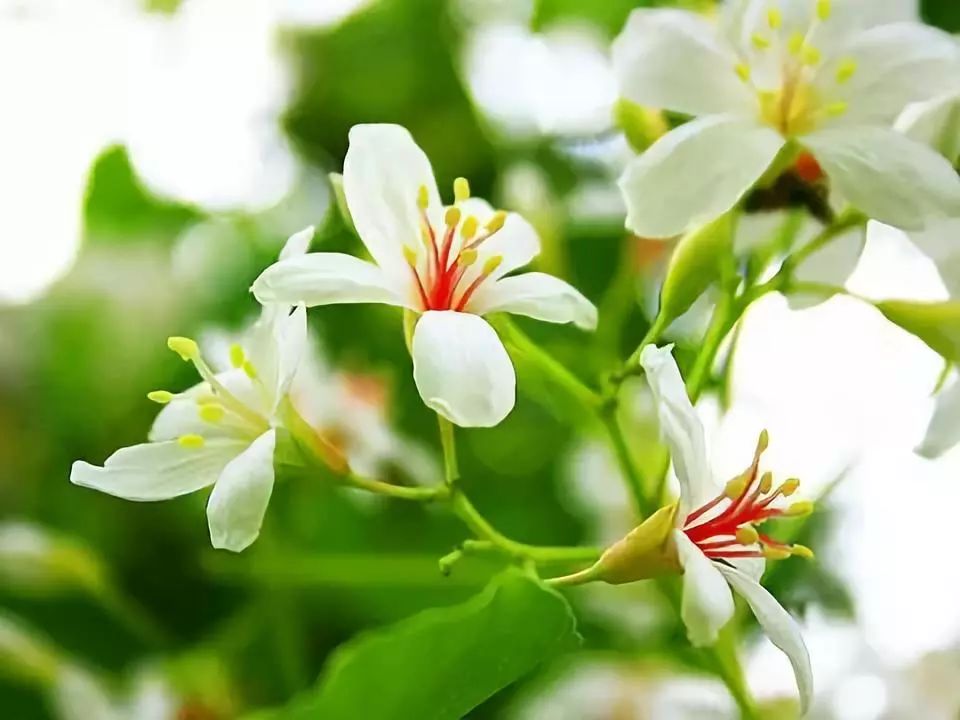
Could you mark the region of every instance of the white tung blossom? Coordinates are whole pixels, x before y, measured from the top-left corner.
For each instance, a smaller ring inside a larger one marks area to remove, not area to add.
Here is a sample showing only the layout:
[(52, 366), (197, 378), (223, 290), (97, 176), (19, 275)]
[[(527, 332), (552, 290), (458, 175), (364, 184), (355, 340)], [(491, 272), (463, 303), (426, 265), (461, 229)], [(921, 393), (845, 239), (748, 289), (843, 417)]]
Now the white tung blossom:
[(728, 211), (778, 160), (802, 149), (812, 154), (839, 196), (871, 217), (907, 230), (923, 227), (928, 221), (960, 213), (960, 181), (947, 161), (936, 152), (895, 132), (890, 126), (908, 104), (938, 96), (960, 86), (958, 45), (948, 34), (912, 21), (889, 22), (895, 14), (852, 0), (736, 0), (725, 5), (719, 26), (694, 13), (676, 10), (635, 10), (612, 50), (622, 96), (635, 102), (695, 116), (694, 120), (670, 132), (629, 165), (620, 182), (628, 206), (627, 227), (641, 235), (655, 237), (673, 236)]
[[(160, 390), (150, 394), (151, 399), (166, 405), (156, 419), (148, 437), (150, 442), (118, 450), (100, 467), (76, 461), (71, 472), (71, 482), (133, 501), (156, 501), (183, 495), (214, 485), (207, 507), (212, 545), (237, 552), (249, 546), (258, 535), (273, 488), (276, 428), (282, 425), (281, 410), (306, 342), (306, 315), (303, 306), (291, 312), (288, 306), (266, 305), (244, 344), (231, 347), (232, 369), (217, 374), (201, 354), (198, 344), (189, 338), (175, 337), (168, 340), (169, 347), (195, 366), (204, 381), (179, 395)], [(292, 237), (280, 257), (304, 253), (314, 230), (310, 228)]]
[(759, 584), (766, 559), (783, 559), (792, 555), (810, 557), (809, 549), (797, 545), (789, 546), (779, 543), (758, 531), (755, 526), (773, 517), (802, 515), (811, 511), (811, 503), (800, 501), (781, 509), (774, 502), (797, 491), (800, 482), (792, 478), (774, 489), (771, 473), (758, 473), (759, 459), (767, 444), (766, 432), (762, 433), (752, 465), (742, 474), (720, 488), (714, 483), (707, 454), (704, 428), (691, 403), (670, 347), (646, 346), (640, 359), (657, 402), (662, 432), (670, 452), (681, 490), (672, 537), (684, 578), (681, 614), (693, 645), (713, 644), (719, 631), (735, 613), (731, 587), (746, 600), (769, 639), (787, 655), (793, 667), (803, 709), (808, 707), (813, 694), (810, 660), (798, 626), (774, 597)]
[(404, 128), (394, 125), (357, 125), (351, 130), (349, 149), (344, 164), (343, 187), (353, 222), (374, 263), (341, 253), (316, 253), (284, 260), (267, 269), (254, 283), (253, 290), (260, 302), (317, 305), (371, 302), (399, 306), (419, 314), (413, 334), (411, 347), (416, 385), (426, 405), (460, 426), (494, 426), (505, 418), (515, 403), (515, 373), (508, 354), (493, 328), (480, 316), (494, 312), (518, 313), (548, 322), (573, 323), (584, 329), (596, 328), (597, 309), (573, 287), (550, 275), (534, 272), (511, 276), (506, 274), (529, 263), (539, 253), (539, 240), (533, 228), (517, 214), (493, 210), (486, 202), (470, 197), (468, 182), (459, 178), (454, 185), (455, 204), (444, 207), (427, 157)]

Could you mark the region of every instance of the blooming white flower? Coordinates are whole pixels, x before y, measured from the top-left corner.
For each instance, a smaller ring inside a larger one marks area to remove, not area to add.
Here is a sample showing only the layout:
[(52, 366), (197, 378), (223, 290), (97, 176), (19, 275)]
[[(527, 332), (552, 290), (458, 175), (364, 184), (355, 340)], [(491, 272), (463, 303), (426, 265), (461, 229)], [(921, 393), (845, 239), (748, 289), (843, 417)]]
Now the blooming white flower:
[(85, 669), (70, 663), (63, 663), (53, 684), (53, 702), (58, 720), (172, 720), (188, 713), (189, 708), (181, 708), (182, 700), (178, 698), (165, 679), (156, 671), (146, 668), (137, 673), (129, 692), (124, 695), (117, 695), (100, 680)]
[(955, 40), (941, 31), (908, 21), (869, 26), (890, 17), (853, 0), (739, 0), (726, 4), (719, 28), (694, 13), (675, 10), (635, 10), (612, 50), (622, 94), (631, 101), (697, 116), (694, 120), (670, 132), (629, 165), (620, 182), (628, 207), (627, 226), (640, 235), (658, 237), (673, 236), (730, 210), (783, 153), (803, 149), (813, 156), (841, 197), (871, 217), (907, 229), (921, 228), (930, 220), (960, 212), (960, 180), (941, 155), (891, 130), (892, 121), (909, 103), (929, 99), (958, 86), (960, 56)]
[[(258, 536), (274, 484), (273, 459), (278, 427), (282, 425), (281, 408), (297, 368), (306, 340), (306, 315), (303, 306), (291, 312), (283, 305), (266, 305), (244, 344), (231, 348), (232, 370), (216, 374), (201, 354), (198, 344), (189, 338), (173, 337), (167, 342), (170, 348), (195, 365), (204, 382), (176, 395), (163, 390), (150, 393), (151, 399), (165, 405), (152, 426), (148, 443), (120, 449), (101, 468), (81, 461), (73, 463), (71, 482), (133, 501), (154, 501), (172, 498), (214, 485), (207, 507), (212, 546), (238, 552), (249, 546)], [(314, 229), (310, 228), (290, 238), (281, 258), (304, 252)]]
[(517, 214), (493, 210), (486, 202), (469, 197), (469, 186), (462, 177), (454, 183), (455, 205), (443, 206), (429, 161), (404, 128), (394, 125), (357, 125), (350, 131), (350, 146), (344, 163), (343, 186), (349, 210), (360, 237), (376, 263), (339, 253), (316, 253), (284, 260), (265, 270), (252, 287), (260, 302), (316, 305), (369, 302), (400, 306), (420, 314), (413, 333), (411, 348), (416, 386), (427, 405), (460, 426), (494, 426), (506, 417), (515, 403), (515, 372), (501, 340), (481, 315), (493, 312), (511, 312), (550, 322), (573, 323), (584, 329), (596, 328), (597, 309), (573, 287), (555, 277), (535, 272), (508, 277), (507, 273), (528, 264), (539, 252), (539, 241), (533, 228)]
[(802, 515), (811, 511), (811, 503), (800, 501), (782, 509), (775, 505), (776, 499), (794, 494), (800, 483), (792, 478), (774, 489), (771, 473), (758, 473), (759, 459), (767, 444), (766, 432), (762, 433), (751, 467), (721, 488), (715, 487), (707, 454), (704, 428), (689, 399), (670, 347), (646, 346), (640, 359), (657, 402), (662, 434), (670, 452), (681, 490), (672, 537), (684, 578), (681, 614), (693, 645), (712, 644), (720, 630), (733, 617), (734, 605), (730, 587), (746, 600), (769, 639), (787, 655), (793, 667), (803, 708), (808, 706), (813, 694), (810, 660), (796, 623), (775, 598), (758, 583), (764, 569), (764, 559), (783, 559), (791, 555), (810, 556), (809, 548), (783, 545), (758, 532), (754, 526), (772, 517)]

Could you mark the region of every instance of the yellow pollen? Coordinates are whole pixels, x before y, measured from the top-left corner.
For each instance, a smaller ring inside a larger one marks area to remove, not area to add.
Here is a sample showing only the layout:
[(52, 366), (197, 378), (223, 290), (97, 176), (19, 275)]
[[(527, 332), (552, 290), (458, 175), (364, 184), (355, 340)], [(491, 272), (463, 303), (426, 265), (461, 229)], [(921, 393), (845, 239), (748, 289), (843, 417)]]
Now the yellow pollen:
[(463, 222), (461, 229), (461, 235), (466, 239), (471, 239), (476, 234), (478, 227), (478, 219), (474, 216), (468, 216)]
[(782, 14), (778, 8), (770, 8), (767, 12), (767, 21), (770, 28), (777, 31), (782, 25)]
[(738, 477), (727, 482), (724, 492), (727, 498), (733, 500), (738, 498), (742, 494), (746, 487), (746, 479), (742, 477)]
[(754, 47), (759, 50), (765, 50), (769, 48), (771, 44), (770, 40), (766, 37), (758, 33), (754, 33), (751, 38), (751, 41)]
[(488, 221), (485, 226), (485, 229), (491, 234), (500, 230), (504, 225), (507, 217), (507, 213), (503, 211), (497, 211)]
[(806, 559), (811, 560), (815, 558), (814, 552), (808, 547), (800, 544), (796, 544), (790, 547), (792, 555)]
[(803, 517), (811, 514), (814, 509), (814, 503), (810, 501), (798, 501), (789, 506), (784, 512), (785, 515), (789, 517)]
[(178, 444), (184, 448), (197, 449), (202, 448), (206, 442), (202, 436), (194, 434), (189, 434), (178, 437)]
[(258, 375), (257, 371), (253, 363), (248, 360), (245, 360), (242, 366), (242, 369), (247, 376), (251, 379), (256, 379)]
[(744, 63), (738, 63), (734, 69), (738, 77), (744, 82), (748, 82), (751, 75), (751, 71), (749, 66)]
[(454, 180), (453, 186), (455, 201), (459, 203), (469, 199), (470, 195), (470, 188), (469, 183), (466, 178), (459, 177)]
[(217, 423), (221, 421), (225, 414), (224, 408), (218, 404), (204, 404), (199, 407), (199, 415), (202, 420), (211, 423)]
[(858, 67), (856, 60), (848, 58), (841, 61), (838, 66), (836, 72), (836, 81), (840, 84), (846, 84), (855, 74)]
[(846, 113), (848, 109), (848, 104), (845, 102), (840, 101), (829, 104), (825, 108), (825, 110), (828, 115), (832, 117), (837, 117)]
[(424, 210), (428, 207), (429, 203), (429, 192), (426, 185), (422, 185), (418, 188), (417, 203), (418, 207), (422, 210)]
[(495, 271), (499, 267), (503, 260), (503, 255), (493, 255), (485, 263), (483, 267), (483, 274), (488, 275)]
[(469, 249), (462, 252), (459, 257), (458, 262), (462, 267), (467, 267), (475, 263), (479, 254), (476, 249)]
[(169, 349), (179, 354), (184, 361), (191, 361), (199, 358), (199, 348), (196, 342), (188, 337), (169, 337), (167, 343)]
[(793, 495), (798, 489), (800, 485), (800, 480), (795, 478), (791, 478), (782, 483), (780, 490), (780, 494), (786, 497)]
[(816, 13), (819, 20), (824, 21), (830, 18), (832, 10), (832, 5), (831, 0), (817, 0)]
[(755, 528), (750, 525), (745, 525), (737, 529), (736, 534), (736, 539), (739, 544), (744, 545), (753, 545), (759, 541), (759, 534)]
[(461, 210), (456, 207), (449, 207), (445, 214), (445, 222), (448, 227), (454, 227), (459, 224), (461, 217)]
[(822, 61), (822, 55), (819, 49), (814, 46), (808, 44), (803, 46), (801, 53), (802, 62), (806, 65), (811, 66), (816, 66)]
[(417, 254), (416, 250), (408, 245), (403, 245), (403, 254), (406, 261), (410, 266), (416, 266), (417, 262)]
[(772, 472), (766, 472), (761, 476), (760, 486), (760, 490), (762, 494), (767, 494), (772, 490), (773, 482)]
[(235, 343), (230, 346), (229, 354), (231, 365), (235, 368), (240, 368), (243, 366), (245, 359), (245, 352), (241, 345)]
[(173, 400), (175, 396), (170, 392), (162, 390), (155, 390), (157, 391), (152, 391), (147, 394), (147, 398), (152, 401), (159, 404), (167, 404)]
[(800, 54), (804, 46), (805, 40), (804, 35), (798, 32), (794, 32), (788, 39), (788, 49), (791, 54), (796, 55)]
[(789, 550), (778, 548), (779, 547), (764, 546), (762, 552), (765, 559), (772, 560), (783, 560), (788, 558), (792, 555)]

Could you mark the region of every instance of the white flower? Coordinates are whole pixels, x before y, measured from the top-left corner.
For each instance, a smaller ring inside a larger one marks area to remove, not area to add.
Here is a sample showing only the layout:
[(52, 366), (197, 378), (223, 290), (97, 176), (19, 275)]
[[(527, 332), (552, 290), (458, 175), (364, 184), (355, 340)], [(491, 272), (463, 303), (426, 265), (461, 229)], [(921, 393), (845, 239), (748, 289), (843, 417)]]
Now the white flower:
[(768, 638), (788, 656), (794, 670), (803, 708), (808, 707), (813, 693), (810, 660), (796, 623), (775, 598), (759, 584), (766, 558), (783, 559), (791, 555), (810, 556), (807, 547), (783, 545), (758, 532), (754, 526), (772, 517), (801, 515), (810, 512), (811, 503), (797, 502), (787, 508), (777, 508), (773, 501), (794, 494), (800, 482), (790, 479), (774, 489), (770, 473), (758, 473), (759, 458), (767, 443), (766, 433), (762, 433), (752, 465), (742, 474), (719, 489), (712, 480), (703, 427), (691, 404), (670, 348), (645, 347), (640, 359), (657, 402), (662, 434), (670, 452), (681, 489), (673, 536), (684, 579), (681, 613), (693, 645), (712, 644), (720, 630), (733, 617), (734, 605), (731, 587), (747, 601)]
[(635, 10), (612, 50), (622, 95), (635, 102), (697, 116), (694, 120), (670, 132), (629, 165), (620, 182), (628, 206), (627, 227), (642, 236), (673, 236), (730, 210), (765, 173), (787, 144), (810, 152), (840, 196), (871, 217), (907, 229), (921, 228), (930, 220), (960, 211), (960, 180), (940, 154), (891, 130), (892, 121), (909, 103), (929, 99), (958, 86), (958, 45), (949, 35), (909, 20), (866, 27), (865, 18), (877, 19), (874, 10), (852, 0), (740, 0), (727, 4), (720, 28), (694, 13), (675, 10)]
[(392, 125), (357, 125), (350, 131), (350, 146), (344, 163), (343, 188), (355, 227), (375, 263), (340, 253), (318, 253), (284, 260), (267, 269), (254, 283), (253, 290), (260, 302), (316, 305), (369, 302), (400, 306), (419, 313), (411, 345), (417, 389), (427, 405), (459, 426), (494, 426), (506, 417), (515, 403), (515, 372), (501, 340), (481, 315), (493, 312), (513, 312), (549, 322), (570, 323), (592, 330), (597, 322), (596, 308), (573, 287), (549, 275), (534, 272), (508, 277), (507, 273), (528, 264), (539, 252), (539, 241), (532, 227), (518, 215), (494, 210), (482, 200), (470, 198), (467, 182), (459, 178), (455, 184), (455, 205), (443, 207), (428, 159), (403, 127)]
[[(169, 347), (195, 366), (204, 381), (179, 395), (160, 390), (150, 394), (151, 399), (166, 405), (156, 418), (147, 443), (121, 449), (108, 458), (103, 468), (79, 461), (73, 464), (70, 481), (74, 483), (133, 501), (154, 501), (172, 498), (214, 485), (207, 507), (212, 546), (238, 552), (249, 546), (258, 536), (274, 484), (273, 461), (277, 427), (281, 425), (280, 411), (302, 354), (306, 338), (306, 315), (303, 306), (292, 311), (282, 305), (267, 305), (244, 344), (231, 348), (232, 369), (216, 374), (202, 356), (198, 344), (189, 338), (169, 338)], [(303, 252), (314, 230), (310, 228), (291, 237), (281, 257)]]
[(69, 663), (63, 663), (53, 684), (53, 702), (58, 720), (172, 720), (188, 713), (189, 708), (181, 708), (182, 701), (176, 696), (166, 680), (154, 670), (145, 668), (138, 672), (128, 694), (117, 695), (99, 679), (84, 669)]

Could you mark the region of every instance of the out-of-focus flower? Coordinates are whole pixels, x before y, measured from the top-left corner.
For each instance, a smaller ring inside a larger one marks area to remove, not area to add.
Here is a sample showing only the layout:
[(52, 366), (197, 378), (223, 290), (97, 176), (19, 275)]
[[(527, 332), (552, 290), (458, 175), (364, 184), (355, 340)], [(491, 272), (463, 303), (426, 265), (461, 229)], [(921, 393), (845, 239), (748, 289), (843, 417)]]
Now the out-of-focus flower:
[(181, 714), (182, 702), (161, 675), (148, 669), (141, 670), (135, 677), (128, 693), (118, 694), (90, 672), (76, 665), (64, 663), (60, 669), (53, 685), (52, 699), (58, 720), (175, 720), (180, 717), (187, 717), (186, 713)]
[[(274, 484), (274, 455), (277, 427), (282, 426), (282, 408), (306, 343), (306, 313), (302, 306), (289, 313), (289, 306), (267, 304), (244, 344), (231, 348), (232, 370), (216, 374), (201, 354), (198, 344), (189, 338), (170, 338), (169, 347), (196, 367), (204, 381), (179, 395), (160, 390), (150, 394), (152, 399), (164, 405), (150, 432), (150, 442), (116, 451), (101, 468), (79, 461), (73, 464), (71, 482), (134, 501), (152, 501), (172, 498), (214, 485), (207, 508), (212, 545), (218, 548), (241, 552), (257, 538)], [(290, 238), (281, 258), (304, 253), (314, 230), (310, 228)]]
[(56, 651), (38, 634), (14, 617), (0, 611), (0, 669), (3, 673), (15, 676), (28, 682), (49, 683), (56, 677), (60, 662)]
[(632, 101), (699, 117), (664, 136), (629, 166), (620, 182), (628, 205), (627, 226), (639, 234), (656, 237), (673, 236), (730, 210), (780, 157), (792, 158), (799, 147), (809, 152), (828, 177), (837, 193), (866, 215), (909, 230), (960, 211), (960, 180), (942, 156), (888, 128), (909, 103), (931, 98), (957, 87), (960, 56), (956, 42), (947, 34), (912, 21), (865, 27), (876, 15), (848, 0), (741, 0), (726, 5), (720, 28), (697, 14), (675, 10), (635, 10), (614, 45), (613, 56), (622, 94)]
[(78, 544), (56, 536), (37, 525), (21, 521), (11, 521), (0, 524), (0, 578), (5, 586), (32, 592), (53, 592), (58, 590), (75, 588), (96, 591), (102, 589), (106, 571), (103, 565), (89, 550)]
[(554, 277), (534, 272), (507, 277), (507, 273), (528, 264), (540, 250), (537, 234), (519, 215), (494, 210), (484, 201), (470, 197), (468, 182), (459, 178), (454, 186), (455, 204), (443, 206), (428, 159), (403, 127), (392, 125), (358, 125), (350, 131), (350, 146), (344, 163), (343, 186), (352, 219), (375, 264), (341, 253), (315, 253), (282, 261), (267, 269), (254, 283), (253, 290), (260, 302), (317, 305), (370, 302), (399, 306), (420, 314), (412, 334), (411, 347), (416, 385), (426, 405), (460, 426), (494, 426), (507, 416), (515, 403), (515, 372), (505, 348), (494, 330), (481, 316), (492, 312), (511, 312), (558, 324), (571, 322), (586, 330), (596, 327), (597, 309), (572, 286)]

